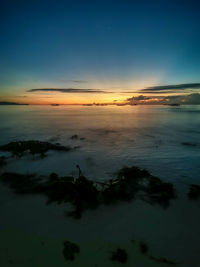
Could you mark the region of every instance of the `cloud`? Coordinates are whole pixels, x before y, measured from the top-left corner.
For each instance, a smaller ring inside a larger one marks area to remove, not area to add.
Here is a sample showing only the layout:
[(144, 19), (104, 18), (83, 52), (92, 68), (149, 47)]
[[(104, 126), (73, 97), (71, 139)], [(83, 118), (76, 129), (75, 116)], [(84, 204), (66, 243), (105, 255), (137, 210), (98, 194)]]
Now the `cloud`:
[(128, 101), (132, 101), (136, 100), (137, 101), (144, 100), (148, 100), (151, 98), (146, 96), (140, 95), (140, 96), (132, 97), (127, 99)]
[(181, 104), (200, 104), (200, 94), (198, 93), (192, 93), (194, 94), (186, 95), (170, 96), (164, 97), (164, 100), (170, 103), (174, 103), (175, 102)]
[(150, 96), (148, 97), (141, 95), (137, 97), (128, 98), (127, 101), (128, 103), (133, 104), (176, 104), (200, 104), (200, 93), (192, 93), (194, 94), (184, 95), (166, 96)]
[(72, 82), (77, 83), (87, 83), (87, 81), (83, 80), (71, 80)]
[(144, 89), (139, 90), (138, 92), (147, 93), (165, 93), (165, 91), (172, 91), (187, 90), (196, 89), (200, 89), (200, 83), (189, 83), (185, 84), (182, 84), (170, 85), (156, 86), (148, 87)]
[(68, 88), (39, 88), (35, 89), (30, 89), (26, 91), (29, 92), (53, 92), (70, 93), (111, 93), (113, 92), (109, 92), (97, 89), (84, 89)]

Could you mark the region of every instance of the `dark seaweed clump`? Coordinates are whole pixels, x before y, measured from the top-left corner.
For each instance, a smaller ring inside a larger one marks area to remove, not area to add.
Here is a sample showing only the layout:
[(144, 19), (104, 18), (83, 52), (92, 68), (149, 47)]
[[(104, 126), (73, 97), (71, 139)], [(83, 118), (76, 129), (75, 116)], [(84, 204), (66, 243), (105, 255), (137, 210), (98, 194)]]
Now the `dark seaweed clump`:
[(56, 174), (51, 174), (47, 182), (40, 187), (43, 188), (43, 192), (47, 195), (48, 199), (48, 203), (52, 202), (56, 202), (59, 204), (65, 202), (70, 202), (74, 206), (74, 210), (67, 215), (72, 216), (77, 219), (81, 217), (83, 210), (90, 208), (91, 209), (97, 207), (99, 203), (98, 198), (99, 193), (93, 181), (87, 179), (81, 173), (77, 179), (72, 178), (74, 177), (68, 176), (64, 177), (60, 177)]
[(67, 215), (72, 216), (77, 219), (81, 217), (83, 210), (88, 209), (88, 208), (92, 209), (97, 207), (99, 203), (98, 198), (98, 191), (96, 187), (92, 181), (87, 179), (83, 175), (79, 175), (77, 179), (71, 176), (59, 177), (56, 173), (52, 173), (49, 177), (42, 177), (43, 179), (32, 174), (26, 174), (8, 173), (8, 172), (2, 174), (0, 178), (2, 182), (10, 186), (13, 191), (18, 194), (42, 194), (46, 195), (48, 199), (47, 202), (48, 203), (56, 202), (58, 204), (69, 202), (74, 206), (74, 210)]
[(31, 140), (27, 141), (21, 141), (11, 142), (5, 145), (0, 146), (0, 150), (2, 151), (6, 151), (11, 152), (13, 156), (21, 157), (23, 156), (25, 152), (29, 154), (34, 155), (38, 154), (42, 157), (44, 157), (46, 152), (50, 150), (63, 151), (71, 151), (72, 149), (71, 147), (67, 146), (63, 146), (58, 143), (54, 144), (53, 144), (49, 142), (45, 142), (34, 140)]
[(113, 261), (117, 261), (122, 263), (126, 263), (128, 258), (128, 254), (127, 253), (124, 249), (118, 248), (118, 249), (112, 252), (112, 255), (110, 259)]
[(188, 194), (188, 197), (193, 200), (198, 200), (196, 199), (200, 198), (200, 185), (191, 184), (190, 187)]
[(142, 187), (141, 185), (143, 178), (151, 176), (147, 170), (138, 168), (134, 166), (129, 168), (127, 167), (122, 168), (117, 174), (117, 178), (115, 179), (110, 179), (107, 184), (104, 188), (102, 192), (103, 197), (105, 204), (109, 204), (115, 202), (119, 200), (123, 200), (128, 201), (134, 198), (136, 194)]
[(72, 176), (67, 176), (61, 177), (54, 173), (47, 177), (39, 177), (29, 174), (25, 174), (5, 173), (1, 175), (1, 180), (12, 188), (15, 193), (24, 194), (38, 194), (38, 193), (46, 195), (48, 199), (48, 203), (55, 202), (59, 204), (69, 202), (75, 209), (67, 215), (69, 215), (75, 218), (80, 218), (84, 210), (97, 208), (100, 204), (112, 204), (121, 201), (129, 201), (137, 197), (141, 198), (151, 204), (158, 204), (165, 208), (168, 207), (170, 200), (175, 197), (175, 191), (173, 185), (170, 183), (164, 183), (158, 178), (151, 175), (147, 170), (136, 167), (124, 167), (117, 173), (117, 177), (106, 182), (95, 182), (86, 178), (82, 173), (79, 166), (77, 166), (79, 170), (79, 175), (76, 179)]
[(7, 164), (6, 161), (6, 157), (2, 156), (0, 158), (0, 167), (2, 167), (6, 165)]
[(3, 173), (0, 178), (3, 183), (9, 185), (9, 186), (13, 191), (14, 192), (18, 194), (30, 194), (41, 193), (40, 184), (41, 179), (37, 177), (33, 174), (23, 174), (13, 173), (5, 172), (7, 173)]
[(168, 183), (162, 182), (160, 178), (151, 175), (147, 170), (143, 169), (134, 166), (132, 167), (125, 167), (120, 170), (117, 175), (117, 178), (109, 180), (108, 185), (104, 187), (102, 193), (105, 204), (109, 204), (114, 202), (118, 200), (130, 201), (136, 197), (140, 197), (145, 201), (151, 204), (155, 204), (156, 203), (160, 205), (164, 208), (166, 208), (169, 206), (170, 200), (176, 197), (174, 188), (172, 183)]
[(146, 254), (148, 252), (149, 248), (147, 244), (143, 242), (141, 242), (140, 245), (140, 250), (142, 254)]
[(64, 242), (63, 255), (67, 261), (73, 261), (75, 258), (75, 254), (76, 254), (80, 253), (80, 249), (78, 245), (69, 241), (66, 241)]
[(169, 206), (169, 202), (171, 198), (172, 199), (176, 197), (176, 196), (173, 184), (168, 182), (162, 182), (160, 178), (154, 176), (150, 176), (148, 182), (147, 187), (143, 190), (146, 191), (148, 200), (153, 204), (154, 203), (159, 203), (163, 208), (167, 208)]

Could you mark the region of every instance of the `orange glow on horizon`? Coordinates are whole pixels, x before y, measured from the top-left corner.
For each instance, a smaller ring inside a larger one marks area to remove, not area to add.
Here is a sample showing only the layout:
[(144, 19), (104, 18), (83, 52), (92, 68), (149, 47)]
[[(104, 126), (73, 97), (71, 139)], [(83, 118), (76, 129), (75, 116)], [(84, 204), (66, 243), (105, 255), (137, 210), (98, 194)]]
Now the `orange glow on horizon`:
[(91, 104), (95, 103), (106, 104), (110, 104), (127, 103), (127, 99), (132, 97), (136, 97), (140, 95), (148, 96), (152, 99), (138, 101), (140, 102), (138, 103), (146, 103), (148, 104), (152, 102), (160, 102), (160, 97), (164, 96), (162, 97), (173, 95), (177, 95), (173, 93), (169, 94), (164, 94), (155, 96), (146, 94), (136, 93), (135, 94), (130, 92), (122, 93), (123, 92), (117, 93), (118, 92), (114, 93), (100, 93), (102, 94), (90, 93), (56, 93), (36, 94), (32, 93), (27, 95), (23, 97), (19, 96), (14, 97), (10, 96), (5, 96), (0, 98), (0, 101), (16, 102), (16, 103), (36, 105), (49, 105), (53, 104), (68, 105), (74, 105)]

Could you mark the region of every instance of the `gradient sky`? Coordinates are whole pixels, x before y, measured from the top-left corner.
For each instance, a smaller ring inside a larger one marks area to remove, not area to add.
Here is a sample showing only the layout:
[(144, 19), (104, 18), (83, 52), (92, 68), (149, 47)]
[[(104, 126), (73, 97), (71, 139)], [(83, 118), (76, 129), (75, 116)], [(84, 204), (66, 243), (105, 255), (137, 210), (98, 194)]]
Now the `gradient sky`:
[[(170, 95), (177, 94), (200, 93), (200, 85), (192, 86), (200, 82), (200, 1), (168, 0), (113, 1), (59, 0), (33, 0), (4, 0), (1, 1), (0, 18), (1, 23), (0, 32), (0, 100), (34, 103), (81, 103), (121, 101), (142, 94), (148, 96), (151, 92), (142, 90), (149, 87), (173, 85), (187, 85), (180, 88), (175, 87), (162, 92)], [(158, 89), (152, 92), (158, 95)], [(60, 90), (69, 88), (74, 90)], [(78, 89), (84, 89), (82, 93)]]

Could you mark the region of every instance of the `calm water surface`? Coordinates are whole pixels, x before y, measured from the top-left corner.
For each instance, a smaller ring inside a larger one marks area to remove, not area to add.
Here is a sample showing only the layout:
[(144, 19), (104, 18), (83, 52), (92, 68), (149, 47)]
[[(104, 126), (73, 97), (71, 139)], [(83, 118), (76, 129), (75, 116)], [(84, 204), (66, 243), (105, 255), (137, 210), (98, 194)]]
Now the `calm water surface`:
[[(105, 179), (113, 174), (116, 170), (125, 165), (136, 165), (147, 168), (154, 174), (160, 176), (165, 179), (185, 184), (193, 182), (198, 182), (198, 174), (200, 171), (200, 106), (191, 106), (172, 107), (164, 106), (124, 106), (120, 107), (112, 106), (97, 107), (73, 106), (61, 106), (57, 107), (47, 106), (0, 106), (0, 145), (15, 140), (26, 140), (33, 139), (57, 142), (65, 145), (80, 146), (80, 149), (69, 153), (58, 153), (50, 152), (47, 158), (43, 160), (29, 157), (19, 161), (12, 158), (8, 167), (22, 172), (27, 171), (47, 173), (55, 171), (61, 174), (72, 173), (76, 174), (76, 164), (79, 163), (85, 174), (89, 175), (93, 179)], [(83, 140), (73, 140), (69, 138), (76, 133)], [(183, 145), (184, 142), (195, 144), (195, 146)]]

